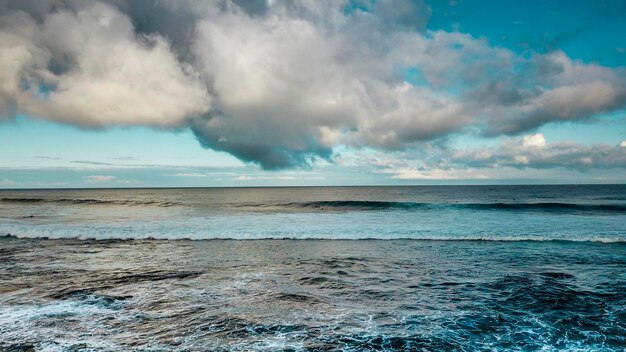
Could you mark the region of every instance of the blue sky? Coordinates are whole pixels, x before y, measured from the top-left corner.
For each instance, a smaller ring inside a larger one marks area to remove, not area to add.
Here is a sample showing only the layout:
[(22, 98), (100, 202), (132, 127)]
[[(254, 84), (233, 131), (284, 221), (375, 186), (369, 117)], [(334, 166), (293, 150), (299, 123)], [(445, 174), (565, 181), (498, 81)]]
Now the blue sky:
[[(240, 0), (217, 10), (210, 5), (198, 8), (170, 7), (156, 2), (148, 9), (94, 1), (60, 10), (49, 0), (50, 8), (6, 0), (0, 27), (0, 45), (6, 54), (0, 77), (0, 188), (77, 187), (142, 187), (522, 183), (624, 183), (626, 175), (626, 1), (400, 1), (387, 8), (384, 1), (362, 1), (350, 11), (338, 7), (266, 5), (262, 11)], [(185, 41), (178, 37), (191, 22), (197, 34)], [(68, 32), (57, 37), (57, 22)]]

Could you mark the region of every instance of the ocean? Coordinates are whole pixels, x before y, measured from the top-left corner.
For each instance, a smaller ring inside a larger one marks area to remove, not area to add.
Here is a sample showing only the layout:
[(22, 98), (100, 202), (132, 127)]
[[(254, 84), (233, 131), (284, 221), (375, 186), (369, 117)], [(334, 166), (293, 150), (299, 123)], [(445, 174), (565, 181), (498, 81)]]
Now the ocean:
[(624, 351), (626, 347), (626, 185), (553, 185), (539, 186), (294, 187), (262, 188), (0, 190), (0, 351), (388, 351), (500, 351)]

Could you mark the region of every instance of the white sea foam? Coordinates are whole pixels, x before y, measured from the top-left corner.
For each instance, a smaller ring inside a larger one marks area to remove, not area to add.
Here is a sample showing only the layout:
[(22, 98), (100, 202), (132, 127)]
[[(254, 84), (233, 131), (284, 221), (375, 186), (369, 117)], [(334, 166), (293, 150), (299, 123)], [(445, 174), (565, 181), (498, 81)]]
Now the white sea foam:
[[(36, 340), (35, 347), (37, 351), (47, 351), (51, 352), (66, 351), (76, 345), (83, 345), (90, 349), (115, 350), (115, 346), (110, 343), (106, 343), (90, 338), (90, 332), (103, 331), (108, 328), (101, 321), (117, 316), (117, 310), (88, 301), (70, 300), (63, 300), (39, 304), (29, 304), (9, 305), (0, 303), (0, 332), (2, 342), (10, 342), (14, 344), (26, 344)], [(74, 324), (68, 329), (65, 323), (69, 321), (77, 321), (81, 324)], [(63, 336), (52, 341), (45, 338), (46, 336)]]
[(382, 187), (364, 188), (269, 189), (133, 190), (88, 190), (4, 192), (0, 202), (0, 234), (23, 238), (134, 239), (207, 240), (212, 239), (399, 239), (501, 241), (568, 241), (613, 243), (626, 242), (624, 219), (625, 204), (614, 195), (623, 193), (623, 187), (545, 187), (460, 187), (429, 188), (411, 187), (398, 189)]
[(581, 242), (616, 243), (626, 243), (626, 236), (617, 233), (596, 235), (585, 235), (566, 233), (555, 233), (538, 235), (516, 234), (482, 233), (478, 234), (467, 233), (463, 234), (438, 233), (417, 231), (392, 232), (383, 230), (370, 232), (348, 231), (282, 231), (278, 230), (270, 231), (236, 231), (201, 229), (164, 228), (158, 229), (139, 228), (135, 229), (108, 227), (86, 227), (64, 226), (44, 227), (0, 226), (0, 235), (29, 239), (68, 239), (91, 240), (143, 240), (147, 239), (160, 240), (285, 240), (419, 240), (446, 241), (487, 241), (510, 242), (533, 241), (541, 242), (554, 241)]

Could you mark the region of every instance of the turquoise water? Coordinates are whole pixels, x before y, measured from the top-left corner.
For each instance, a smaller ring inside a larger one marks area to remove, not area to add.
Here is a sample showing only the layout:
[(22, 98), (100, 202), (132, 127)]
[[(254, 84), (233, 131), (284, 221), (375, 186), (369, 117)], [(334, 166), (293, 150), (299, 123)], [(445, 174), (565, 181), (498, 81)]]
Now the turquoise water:
[(448, 187), (364, 187), (296, 188), (99, 190), (35, 191), (0, 191), (0, 233), (29, 238), (135, 239), (144, 238), (167, 239), (275, 239), (279, 238), (302, 239), (461, 239), (504, 240), (553, 240), (619, 242), (626, 240), (626, 186), (452, 186)]

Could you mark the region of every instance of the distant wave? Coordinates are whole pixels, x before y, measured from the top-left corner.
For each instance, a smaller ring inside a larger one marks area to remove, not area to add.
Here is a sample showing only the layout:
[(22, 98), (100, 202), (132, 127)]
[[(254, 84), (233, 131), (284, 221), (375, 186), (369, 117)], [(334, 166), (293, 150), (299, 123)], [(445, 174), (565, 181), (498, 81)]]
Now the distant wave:
[(182, 205), (182, 203), (175, 202), (153, 201), (129, 200), (119, 200), (97, 199), (88, 199), (66, 198), (1, 198), (0, 201), (8, 203), (22, 203), (26, 204), (47, 203), (73, 204), (82, 205), (114, 205), (137, 206), (145, 205), (146, 206), (153, 206), (166, 207)]
[[(312, 201), (277, 203), (245, 203), (223, 204), (224, 208), (233, 208), (241, 210), (299, 210), (322, 211), (326, 210), (345, 211), (420, 210), (455, 209), (464, 210), (524, 211), (547, 212), (576, 212), (599, 213), (626, 213), (626, 203), (593, 203), (589, 204), (575, 203), (545, 202), (524, 203), (508, 202), (478, 203), (442, 203), (358, 200), (324, 200), (322, 201)], [(65, 198), (6, 198), (0, 198), (0, 202), (9, 203), (28, 204), (49, 203), (83, 205), (109, 205), (132, 206), (147, 206), (166, 207), (191, 205), (179, 202), (147, 200), (117, 199)], [(219, 203), (211, 205), (219, 208)]]
[(530, 211), (571, 211), (594, 212), (626, 212), (626, 204), (582, 204), (549, 202), (527, 203), (505, 203), (501, 202), (489, 203), (431, 203), (409, 202), (381, 201), (349, 200), (344, 201), (337, 200), (333, 201), (320, 201), (296, 202), (272, 204), (256, 203), (241, 204), (239, 207), (250, 208), (283, 208), (327, 210), (392, 210), (396, 209), (413, 210), (432, 210), (446, 208), (450, 208), (484, 210), (507, 210)]
[(78, 234), (69, 232), (39, 232), (29, 231), (22, 233), (0, 234), (0, 239), (7, 238), (41, 239), (48, 240), (72, 239), (83, 240), (162, 240), (179, 241), (190, 240), (197, 241), (220, 240), (232, 240), (236, 241), (247, 240), (319, 240), (332, 241), (336, 240), (343, 241), (365, 241), (369, 240), (384, 241), (400, 240), (404, 241), (465, 242), (542, 242), (587, 243), (626, 244), (626, 238), (594, 236), (576, 238), (556, 236), (513, 236), (481, 235), (471, 236), (426, 236), (422, 235), (413, 237), (405, 235), (391, 236), (374, 236), (370, 235), (358, 236), (349, 236), (335, 235), (331, 236), (304, 234), (300, 235), (275, 235), (261, 234), (257, 236), (225, 234), (190, 234), (172, 237), (170, 233), (154, 234), (147, 234), (109, 233), (101, 231), (94, 232), (82, 231)]
[(321, 201), (299, 202), (295, 202), (278, 204), (279, 207), (305, 208), (320, 209), (326, 208), (345, 209), (379, 210), (390, 209), (408, 209), (431, 208), (438, 204), (432, 203), (398, 202), (386, 201), (372, 201), (350, 200), (342, 201), (336, 200), (338, 201)]
[(570, 210), (577, 211), (590, 211), (613, 212), (626, 212), (626, 204), (583, 204), (565, 203), (547, 202), (545, 203), (496, 203), (482, 204), (478, 203), (474, 204), (462, 204), (461, 207), (480, 209), (514, 210), (554, 210), (558, 211), (561, 210), (566, 211)]

